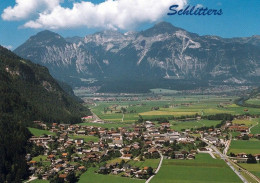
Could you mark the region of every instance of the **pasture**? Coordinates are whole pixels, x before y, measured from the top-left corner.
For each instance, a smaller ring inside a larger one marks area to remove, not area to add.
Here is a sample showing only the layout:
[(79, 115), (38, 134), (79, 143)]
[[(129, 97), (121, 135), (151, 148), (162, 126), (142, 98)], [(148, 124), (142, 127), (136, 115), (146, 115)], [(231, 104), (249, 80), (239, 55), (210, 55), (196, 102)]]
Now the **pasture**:
[(255, 164), (240, 163), (239, 165), (242, 167), (246, 169), (256, 176), (260, 178), (260, 164), (259, 163)]
[(201, 120), (197, 121), (198, 120), (194, 121), (173, 121), (169, 122), (171, 123), (171, 129), (174, 129), (176, 131), (181, 131), (183, 129), (189, 129), (193, 128), (194, 129), (202, 127), (207, 127), (214, 126), (214, 127), (222, 121), (218, 120)]
[(216, 183), (220, 182), (225, 183), (236, 183), (243, 182), (239, 178), (226, 164), (223, 160), (211, 158), (209, 154), (198, 154), (195, 160), (164, 160), (161, 168), (157, 175), (152, 179), (151, 183), (162, 183), (160, 182), (169, 183), (209, 183), (207, 182)]
[(28, 127), (29, 131), (34, 135), (32, 136), (37, 136), (38, 137), (42, 135), (53, 135), (56, 134), (47, 130), (43, 130), (35, 128), (32, 128)]
[(229, 154), (231, 152), (236, 154), (238, 153), (255, 154), (260, 154), (260, 140), (253, 139), (251, 140), (232, 140), (229, 150)]

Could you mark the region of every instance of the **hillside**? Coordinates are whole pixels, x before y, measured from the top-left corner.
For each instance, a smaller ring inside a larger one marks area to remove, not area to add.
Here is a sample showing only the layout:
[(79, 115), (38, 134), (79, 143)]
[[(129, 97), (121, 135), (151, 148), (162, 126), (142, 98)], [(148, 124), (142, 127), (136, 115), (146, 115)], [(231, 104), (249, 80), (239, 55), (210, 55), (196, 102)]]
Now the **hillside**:
[(81, 117), (90, 113), (88, 109), (84, 107), (62, 90), (58, 83), (51, 76), (47, 68), (33, 63), (32, 62), (21, 58), (10, 51), (0, 46), (0, 98), (4, 100), (0, 100), (0, 111), (1, 115), (10, 115), (17, 119), (29, 120), (27, 121), (36, 120), (42, 120), (48, 122), (54, 122), (75, 123), (79, 122)]

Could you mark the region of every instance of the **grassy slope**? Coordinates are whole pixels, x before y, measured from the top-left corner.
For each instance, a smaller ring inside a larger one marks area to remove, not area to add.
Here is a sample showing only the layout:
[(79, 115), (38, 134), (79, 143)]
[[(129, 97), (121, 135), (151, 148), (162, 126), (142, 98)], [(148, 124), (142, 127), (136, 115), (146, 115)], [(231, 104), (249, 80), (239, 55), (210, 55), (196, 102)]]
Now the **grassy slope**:
[(35, 128), (29, 128), (31, 127), (28, 128), (31, 133), (35, 136), (40, 136), (45, 134), (48, 135), (52, 135), (56, 134), (47, 130), (42, 130)]

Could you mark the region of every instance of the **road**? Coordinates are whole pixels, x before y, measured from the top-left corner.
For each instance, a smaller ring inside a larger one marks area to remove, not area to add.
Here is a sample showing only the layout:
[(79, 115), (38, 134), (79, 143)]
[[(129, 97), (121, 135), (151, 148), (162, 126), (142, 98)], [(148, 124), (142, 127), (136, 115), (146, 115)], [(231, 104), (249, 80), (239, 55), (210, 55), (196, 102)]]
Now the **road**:
[(226, 156), (230, 145), (232, 140), (232, 135), (230, 132), (230, 138), (231, 139), (227, 140), (226, 146), (225, 144), (225, 149), (223, 150), (223, 154)]
[(163, 160), (163, 156), (160, 152), (160, 158), (161, 156), (159, 164), (155, 172), (155, 175), (153, 175), (144, 183), (149, 183), (152, 179), (159, 171), (162, 165)]
[(223, 154), (213, 145), (207, 142), (206, 140), (202, 139), (205, 143), (207, 143), (210, 148), (215, 151), (215, 153), (219, 155), (226, 163), (237, 175), (243, 182), (244, 183), (248, 183), (248, 181), (241, 175), (239, 171), (238, 172), (230, 162), (229, 158)]
[(259, 124), (257, 121), (257, 124), (254, 125), (249, 128), (249, 133), (251, 133), (251, 129)]

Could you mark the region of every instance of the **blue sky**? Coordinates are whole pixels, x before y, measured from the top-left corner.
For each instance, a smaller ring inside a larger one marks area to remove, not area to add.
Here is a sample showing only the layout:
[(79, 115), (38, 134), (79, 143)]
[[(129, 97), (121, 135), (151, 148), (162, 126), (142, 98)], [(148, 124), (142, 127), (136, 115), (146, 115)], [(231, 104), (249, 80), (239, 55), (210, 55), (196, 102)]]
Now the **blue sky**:
[[(123, 32), (131, 30), (142, 30), (151, 27), (155, 23), (163, 20), (170, 22), (176, 26), (201, 35), (216, 35), (227, 38), (232, 37), (246, 37), (254, 35), (260, 35), (260, 0), (161, 0), (116, 0), (116, 3), (111, 0), (105, 4), (103, 0), (86, 0), (82, 1), (78, 0), (0, 0), (0, 7), (1, 14), (0, 25), (0, 44), (13, 49), (20, 45), (31, 36), (42, 30), (49, 29), (60, 34), (65, 37), (76, 36), (83, 36), (105, 29), (117, 29)], [(177, 15), (171, 16), (167, 16), (169, 5), (178, 3), (185, 8), (188, 5), (197, 5), (214, 9), (222, 9), (224, 15), (218, 16), (183, 16)], [(134, 2), (148, 2), (145, 4), (139, 3), (138, 7), (134, 7)], [(31, 2), (30, 4), (22, 3), (17, 7), (17, 3), (22, 2)], [(114, 4), (118, 5), (118, 9), (113, 8)], [(86, 3), (82, 3), (88, 1), (94, 4)], [(3, 11), (10, 6), (9, 10)], [(78, 4), (73, 8), (74, 3)]]

